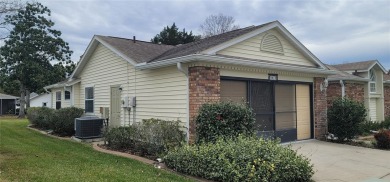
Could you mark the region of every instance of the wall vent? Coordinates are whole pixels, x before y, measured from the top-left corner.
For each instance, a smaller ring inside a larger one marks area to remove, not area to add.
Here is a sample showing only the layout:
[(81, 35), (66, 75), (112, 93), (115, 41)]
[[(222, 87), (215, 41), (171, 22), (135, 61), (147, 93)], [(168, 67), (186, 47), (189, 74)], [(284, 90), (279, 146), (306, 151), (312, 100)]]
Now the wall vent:
[(271, 34), (268, 34), (264, 36), (261, 43), (260, 50), (263, 51), (271, 52), (273, 53), (284, 54), (283, 46), (282, 46), (281, 42), (276, 36)]

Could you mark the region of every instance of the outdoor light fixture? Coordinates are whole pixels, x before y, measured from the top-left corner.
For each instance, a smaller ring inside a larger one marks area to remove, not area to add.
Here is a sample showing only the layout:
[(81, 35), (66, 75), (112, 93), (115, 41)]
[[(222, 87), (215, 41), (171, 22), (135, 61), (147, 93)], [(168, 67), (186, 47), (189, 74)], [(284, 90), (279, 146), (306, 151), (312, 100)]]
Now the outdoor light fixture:
[(278, 75), (276, 74), (269, 74), (268, 76), (268, 80), (273, 81), (277, 81), (278, 79)]

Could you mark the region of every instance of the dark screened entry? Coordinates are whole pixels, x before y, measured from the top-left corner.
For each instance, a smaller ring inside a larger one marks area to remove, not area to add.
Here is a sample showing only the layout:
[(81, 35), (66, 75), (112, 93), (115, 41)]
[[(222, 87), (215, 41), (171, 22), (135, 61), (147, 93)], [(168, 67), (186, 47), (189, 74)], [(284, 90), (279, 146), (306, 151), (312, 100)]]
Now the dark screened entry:
[[(282, 142), (293, 141), (298, 139), (297, 126), (297, 104), (296, 83), (292, 82), (276, 82), (257, 80), (246, 80), (233, 78), (226, 78), (221, 80), (221, 101), (230, 101), (243, 103), (244, 102), (248, 103), (253, 110), (255, 114), (257, 135), (266, 138), (280, 138)], [(308, 106), (305, 112), (311, 113), (310, 106)], [(310, 127), (311, 118), (307, 118), (307, 121)], [(310, 87), (306, 83), (308, 89)], [(310, 102), (305, 104), (310, 105)], [(308, 90), (307, 94), (310, 94)]]
[(0, 115), (15, 114), (15, 99), (0, 99)]

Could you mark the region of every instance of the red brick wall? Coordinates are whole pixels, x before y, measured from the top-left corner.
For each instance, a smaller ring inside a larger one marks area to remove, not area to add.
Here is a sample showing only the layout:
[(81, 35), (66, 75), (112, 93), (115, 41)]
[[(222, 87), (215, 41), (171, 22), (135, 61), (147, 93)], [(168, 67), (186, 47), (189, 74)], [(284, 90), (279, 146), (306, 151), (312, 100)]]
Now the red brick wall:
[(384, 85), (384, 107), (385, 117), (390, 117), (390, 85), (386, 84), (388, 85)]
[(314, 78), (314, 91), (313, 89), (314, 95), (314, 120), (315, 138), (320, 139), (324, 139), (325, 135), (327, 132), (327, 93), (325, 90), (321, 91), (320, 89), (320, 85), (324, 82), (324, 78), (319, 77), (315, 77), (317, 78)]
[(346, 97), (354, 100), (360, 102), (364, 102), (364, 88), (365, 84), (363, 83), (352, 83), (346, 82), (345, 85), (345, 95)]
[(190, 67), (188, 71), (189, 81), (189, 115), (190, 119), (189, 128), (189, 142), (192, 143), (195, 141), (195, 136), (196, 130), (195, 132), (196, 127), (195, 118), (201, 105), (208, 102), (214, 102), (219, 101), (220, 97), (220, 73), (218, 68), (204, 67)]
[[(344, 84), (345, 88), (345, 97), (352, 99), (359, 102), (364, 102), (364, 88), (365, 84), (363, 83), (351, 83), (347, 81), (346, 80)], [(329, 108), (332, 104), (333, 100), (338, 98), (342, 97), (342, 90), (339, 81), (335, 82), (329, 82), (329, 85), (327, 89), (327, 104)]]
[(329, 82), (327, 90), (327, 104), (328, 108), (330, 107), (335, 99), (342, 97), (342, 95), (341, 86), (339, 82), (338, 81), (336, 82)]

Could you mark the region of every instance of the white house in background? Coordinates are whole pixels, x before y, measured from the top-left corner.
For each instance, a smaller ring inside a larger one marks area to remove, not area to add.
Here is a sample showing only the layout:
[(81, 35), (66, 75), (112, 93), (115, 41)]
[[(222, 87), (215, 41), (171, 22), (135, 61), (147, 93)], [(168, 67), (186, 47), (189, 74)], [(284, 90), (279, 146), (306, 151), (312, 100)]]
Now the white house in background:
[(30, 107), (51, 107), (52, 105), (51, 93), (42, 93), (44, 94), (37, 95), (30, 98)]

